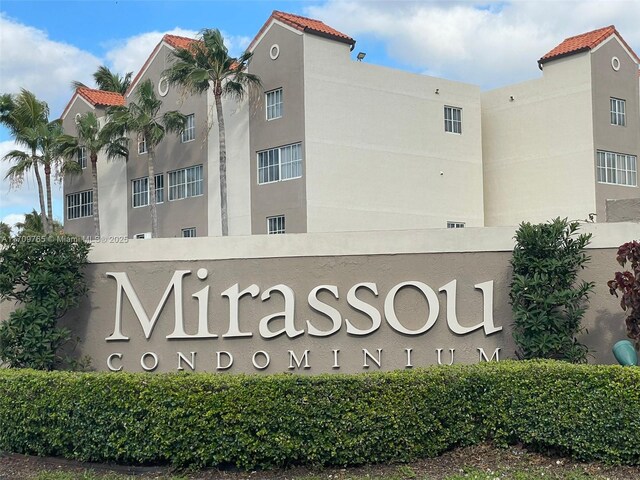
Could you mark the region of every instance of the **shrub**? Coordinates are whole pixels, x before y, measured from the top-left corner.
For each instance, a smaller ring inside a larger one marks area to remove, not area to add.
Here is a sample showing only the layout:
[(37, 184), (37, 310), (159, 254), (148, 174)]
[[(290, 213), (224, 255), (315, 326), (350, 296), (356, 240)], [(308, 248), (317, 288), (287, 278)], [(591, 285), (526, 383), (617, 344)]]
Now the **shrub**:
[(511, 262), (513, 274), (510, 290), (510, 297), (514, 318), (513, 337), (520, 350), (517, 355), (523, 359), (542, 358), (565, 360), (576, 363), (585, 362), (588, 351), (586, 346), (578, 342), (576, 336), (582, 331), (581, 320), (585, 312), (589, 294), (595, 285), (591, 282), (577, 281), (578, 273), (590, 259), (584, 251), (590, 240), (591, 234), (575, 234), (579, 228), (579, 223), (558, 218), (545, 224), (522, 223), (515, 235), (516, 244)]
[(89, 249), (89, 244), (73, 236), (52, 234), (37, 236), (22, 236), (2, 239), (0, 246), (0, 300), (14, 300), (18, 306), (0, 325), (0, 363), (5, 363), (10, 367), (24, 367), (49, 370), (61, 365), (64, 360), (58, 351), (72, 338), (69, 330), (57, 326), (57, 322), (68, 310), (77, 306), (86, 289), (83, 272)]
[(403, 462), (439, 454), (450, 448), (492, 440), (503, 445), (520, 442), (540, 450), (552, 450), (580, 459), (640, 465), (640, 370), (611, 366), (573, 365), (557, 361), (487, 363), (374, 374), (302, 376), (291, 375), (257, 376), (171, 373), (155, 374), (51, 372), (0, 370), (0, 451), (65, 457), (85, 461), (143, 464), (171, 464), (178, 467), (235, 466), (245, 469), (278, 467), (290, 465), (339, 466), (383, 462)]
[(628, 261), (632, 271), (615, 272), (615, 278), (607, 283), (610, 289), (610, 293), (618, 297), (617, 291), (621, 291), (621, 298), (620, 303), (623, 310), (629, 312), (626, 321), (627, 333), (628, 337), (634, 340), (636, 344), (636, 348), (640, 348), (640, 242), (636, 241), (632, 241), (624, 244), (619, 247), (617, 254), (617, 261), (623, 268)]

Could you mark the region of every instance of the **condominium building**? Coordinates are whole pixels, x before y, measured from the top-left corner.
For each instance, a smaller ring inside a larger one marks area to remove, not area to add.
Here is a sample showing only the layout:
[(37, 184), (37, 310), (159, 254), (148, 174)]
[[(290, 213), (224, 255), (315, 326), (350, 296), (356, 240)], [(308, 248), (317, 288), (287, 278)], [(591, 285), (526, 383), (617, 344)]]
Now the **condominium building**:
[[(372, 65), (353, 57), (355, 40), (319, 21), (275, 11), (248, 47), (253, 54), (248, 71), (261, 77), (262, 89), (240, 103), (225, 100), (229, 235), (473, 227), (516, 224), (524, 220), (547, 220), (558, 215), (581, 219), (594, 212), (603, 222), (606, 199), (640, 199), (637, 177), (637, 157), (640, 152), (639, 59), (612, 26), (568, 39), (540, 59), (543, 78), (483, 93), (478, 86)], [(192, 95), (170, 86), (161, 74), (172, 62), (171, 50), (187, 46), (195, 40), (165, 34), (124, 96), (82, 88), (77, 90), (62, 116), (65, 130), (73, 134), (75, 116), (91, 109), (104, 119), (107, 106), (131, 103), (140, 82), (151, 78), (165, 111), (177, 109), (187, 116), (187, 128), (178, 136), (169, 136), (158, 146), (155, 163), (160, 237), (220, 235), (218, 134), (212, 94)], [(144, 139), (131, 138), (129, 161), (107, 161), (102, 154), (98, 164), (99, 205), (102, 234), (144, 238), (150, 235), (151, 223), (148, 207), (147, 151)], [(65, 178), (65, 231), (86, 235), (93, 234), (90, 167), (81, 176)]]

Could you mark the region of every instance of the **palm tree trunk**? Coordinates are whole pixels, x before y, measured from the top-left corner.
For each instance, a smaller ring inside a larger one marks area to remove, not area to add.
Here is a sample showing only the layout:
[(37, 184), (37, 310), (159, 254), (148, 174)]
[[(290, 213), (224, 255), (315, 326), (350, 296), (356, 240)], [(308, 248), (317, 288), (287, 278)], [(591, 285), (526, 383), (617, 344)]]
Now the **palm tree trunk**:
[(45, 228), (46, 233), (51, 233), (53, 229), (52, 199), (51, 186), (51, 166), (47, 164), (44, 166), (45, 180), (46, 194), (47, 210), (48, 224)]
[(92, 168), (92, 187), (93, 203), (92, 207), (93, 211), (94, 229), (94, 236), (99, 240), (100, 234), (99, 207), (98, 202), (98, 191), (97, 168), (97, 153), (91, 151), (90, 157)]
[(214, 94), (219, 131), (219, 174), (220, 188), (221, 212), (222, 236), (228, 236), (227, 186), (226, 175), (226, 140), (224, 120), (222, 105), (221, 94), (216, 92)]
[(33, 167), (37, 182), (38, 188), (40, 208), (41, 208), (41, 214), (42, 222), (44, 233), (48, 233), (48, 222), (46, 216), (46, 212), (45, 208), (43, 188), (42, 181), (38, 167), (40, 166), (36, 160), (36, 149), (32, 147), (32, 153)]
[(152, 238), (158, 238), (158, 224), (156, 202), (155, 172), (154, 165), (154, 148), (150, 144), (148, 147), (148, 185), (149, 205), (151, 217), (152, 230), (151, 234)]

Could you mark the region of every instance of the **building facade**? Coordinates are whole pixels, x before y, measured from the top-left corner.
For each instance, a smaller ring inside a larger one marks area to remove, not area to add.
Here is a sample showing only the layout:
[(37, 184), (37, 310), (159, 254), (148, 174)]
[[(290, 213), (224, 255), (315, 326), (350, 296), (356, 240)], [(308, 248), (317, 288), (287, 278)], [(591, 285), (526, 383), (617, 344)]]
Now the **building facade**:
[[(248, 47), (253, 55), (247, 70), (260, 77), (263, 87), (241, 103), (225, 100), (229, 235), (395, 230), (515, 225), (524, 220), (543, 221), (560, 215), (581, 220), (594, 213), (598, 221), (606, 221), (606, 201), (640, 199), (637, 175), (637, 157), (640, 152), (639, 59), (612, 26), (568, 39), (539, 60), (543, 78), (487, 92), (473, 85), (376, 66), (352, 59), (355, 40), (317, 20), (275, 11)], [(157, 206), (160, 237), (220, 236), (218, 137), (212, 93), (196, 97), (169, 86), (161, 73), (170, 65), (172, 49), (187, 47), (193, 40), (165, 34), (118, 105), (135, 101), (136, 87), (142, 80), (151, 79), (165, 111), (176, 109), (188, 116), (187, 128), (179, 136), (168, 136), (157, 148), (156, 159)], [(150, 236), (146, 147), (141, 139), (131, 138), (129, 162), (99, 160), (100, 215), (102, 234), (142, 238)], [(65, 231), (91, 236), (91, 209), (85, 194), (85, 208), (77, 210), (78, 195), (90, 188), (90, 168), (79, 177), (65, 179)], [(76, 92), (63, 115), (64, 129), (73, 134), (75, 114), (91, 109), (104, 118), (106, 93), (87, 89)]]

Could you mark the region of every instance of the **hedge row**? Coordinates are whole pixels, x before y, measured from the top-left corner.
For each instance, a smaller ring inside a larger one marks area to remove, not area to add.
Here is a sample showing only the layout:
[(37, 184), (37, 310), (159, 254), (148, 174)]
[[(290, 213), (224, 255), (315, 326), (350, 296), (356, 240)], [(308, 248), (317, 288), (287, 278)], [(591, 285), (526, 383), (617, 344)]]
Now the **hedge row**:
[(0, 451), (63, 457), (87, 461), (139, 464), (170, 464), (181, 467), (234, 466), (246, 469), (295, 465), (349, 465), (380, 462), (401, 462), (439, 454), (452, 447), (492, 440), (500, 444), (519, 442), (540, 449), (550, 449), (578, 459), (640, 465), (640, 368), (577, 365), (551, 362), (503, 362), (464, 366), (441, 367), (378, 374), (305, 376), (293, 375), (256, 376), (197, 374), (153, 374), (44, 372), (11, 370), (0, 371)]

